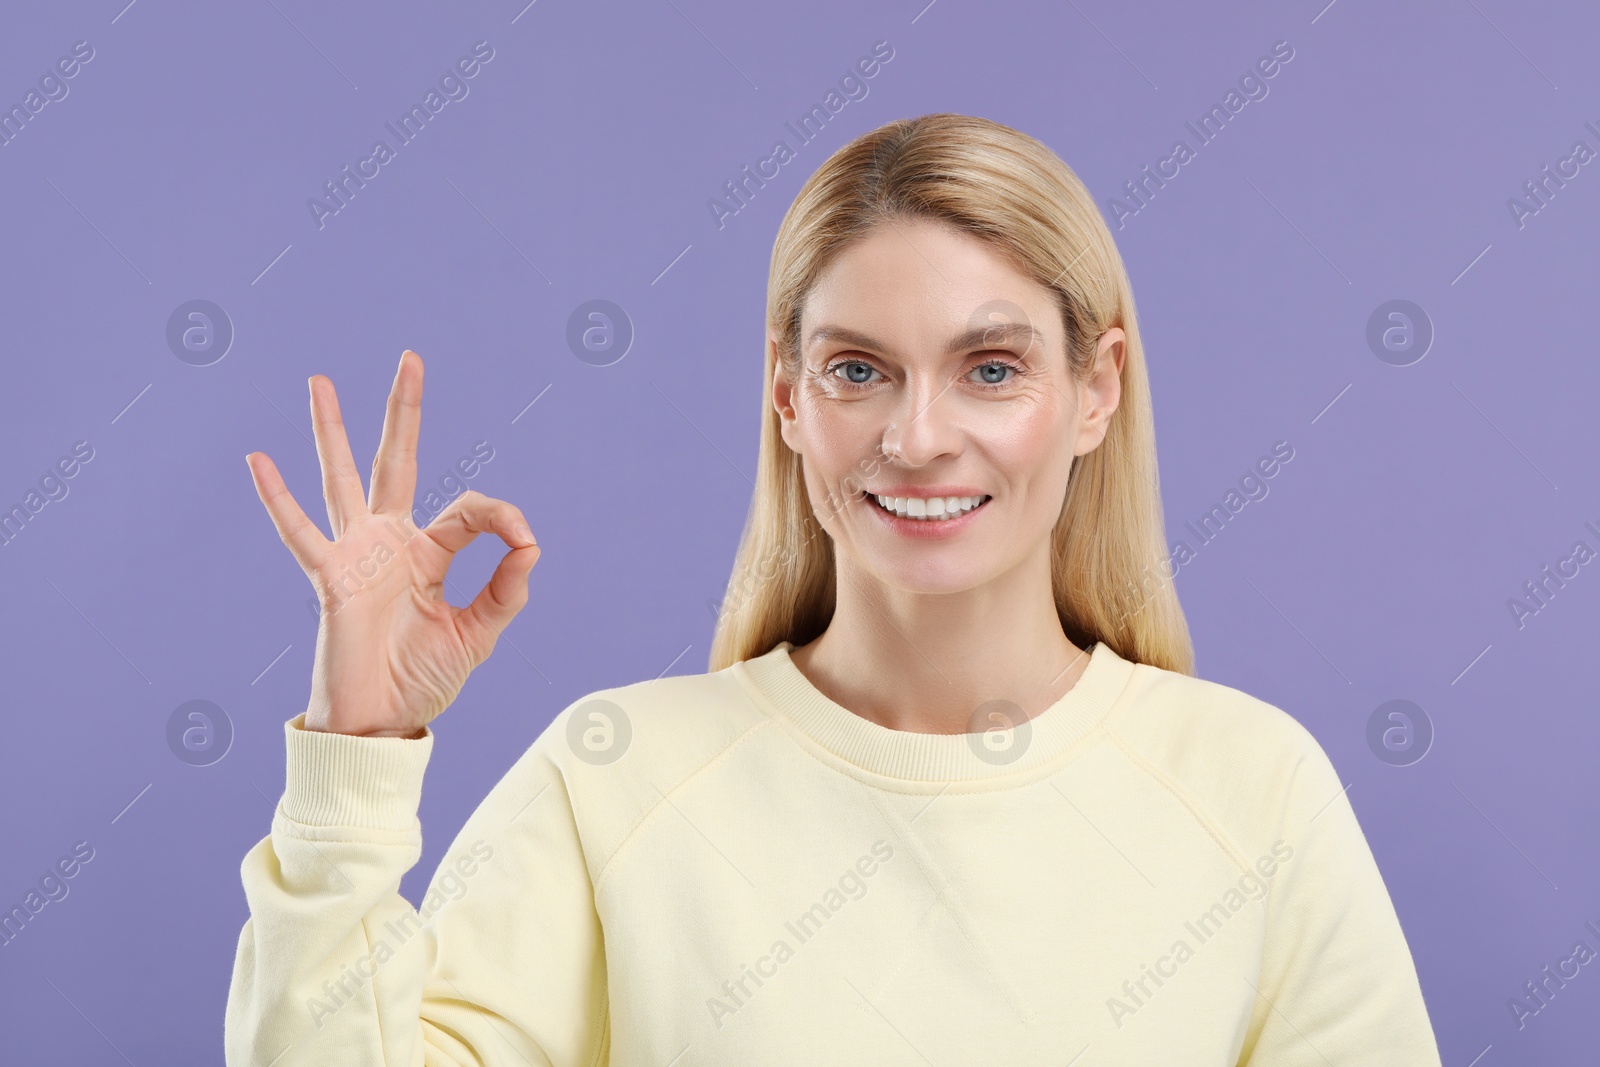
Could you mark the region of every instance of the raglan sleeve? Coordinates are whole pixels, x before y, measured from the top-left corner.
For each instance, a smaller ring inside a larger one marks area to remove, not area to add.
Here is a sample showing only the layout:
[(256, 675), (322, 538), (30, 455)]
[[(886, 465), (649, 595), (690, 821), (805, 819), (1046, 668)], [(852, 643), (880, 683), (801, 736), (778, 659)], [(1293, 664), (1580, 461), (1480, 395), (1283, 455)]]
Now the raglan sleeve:
[(1314, 737), (1297, 723), (1298, 753), (1288, 778), (1279, 868), (1268, 895), (1266, 929), (1255, 1001), (1238, 1065), (1252, 1067), (1440, 1067), (1440, 1055), (1412, 955), (1378, 866), (1335, 768)]
[(249, 914), (238, 940), (224, 1020), (225, 1057), (229, 1067), (515, 1065), (594, 1067), (607, 1053), (606, 977), (602, 934), (583, 848), (565, 780), (550, 748), (559, 739), (552, 723), (490, 791), (449, 847), (416, 908), (398, 892), (401, 878), (421, 857), (420, 795), (434, 739), (364, 738), (303, 729), (303, 714), (285, 724), (288, 775), (267, 836), (248, 851), (240, 868)]

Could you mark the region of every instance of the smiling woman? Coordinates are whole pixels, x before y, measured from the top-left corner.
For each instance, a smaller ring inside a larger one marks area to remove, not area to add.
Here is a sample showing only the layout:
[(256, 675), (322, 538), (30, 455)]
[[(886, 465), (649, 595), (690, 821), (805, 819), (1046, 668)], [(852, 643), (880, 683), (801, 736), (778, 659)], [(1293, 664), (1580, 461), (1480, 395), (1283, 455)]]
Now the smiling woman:
[[(1440, 1061), (1417, 974), (1395, 910), (1338, 774), (1315, 738), (1286, 711), (1193, 674), (1193, 652), (1166, 560), (1149, 388), (1129, 280), (1105, 222), (1074, 171), (1035, 139), (984, 118), (935, 113), (888, 124), (843, 146), (807, 181), (781, 224), (770, 262), (758, 479), (705, 673), (641, 681), (585, 695), (565, 706), (468, 818), (433, 879), (440, 887), (474, 842), (494, 850), (467, 897), (436, 913), (330, 1016), (321, 997), (382, 930), (419, 921), (396, 887), (420, 855), (419, 801), (437, 718), (522, 607), (539, 549), (516, 507), (469, 490), (456, 498), (338, 611), (321, 613), (310, 705), (284, 725), (288, 777), (270, 829), (241, 866), (250, 914), (239, 939), (224, 1032), (230, 1064), (468, 1064), (1067, 1063), (1437, 1067)], [(310, 382), (332, 543), (305, 517), (266, 456), (246, 456), (263, 505), (325, 601), (338, 575), (411, 520), (423, 366), (408, 350), (397, 372), (366, 500), (330, 382)], [(484, 530), (510, 546), (490, 582), (464, 610), (441, 596), (451, 557)]]

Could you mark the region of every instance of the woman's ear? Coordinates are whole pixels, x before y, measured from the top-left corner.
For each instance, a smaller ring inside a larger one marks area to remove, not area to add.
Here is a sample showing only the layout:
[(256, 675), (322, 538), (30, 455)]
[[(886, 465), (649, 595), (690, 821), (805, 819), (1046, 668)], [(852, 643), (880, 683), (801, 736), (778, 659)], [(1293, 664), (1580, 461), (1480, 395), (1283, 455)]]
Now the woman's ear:
[(782, 360), (778, 358), (779, 344), (777, 336), (769, 333), (768, 340), (767, 358), (773, 362), (773, 388), (772, 403), (778, 416), (780, 433), (786, 445), (799, 455), (802, 450), (797, 446), (798, 434), (796, 426), (795, 383), (788, 379)]
[(1077, 385), (1080, 408), (1080, 425), (1075, 455), (1089, 453), (1102, 442), (1108, 430), (1111, 417), (1121, 399), (1121, 373), (1125, 358), (1126, 336), (1122, 327), (1111, 327), (1100, 336), (1089, 378)]

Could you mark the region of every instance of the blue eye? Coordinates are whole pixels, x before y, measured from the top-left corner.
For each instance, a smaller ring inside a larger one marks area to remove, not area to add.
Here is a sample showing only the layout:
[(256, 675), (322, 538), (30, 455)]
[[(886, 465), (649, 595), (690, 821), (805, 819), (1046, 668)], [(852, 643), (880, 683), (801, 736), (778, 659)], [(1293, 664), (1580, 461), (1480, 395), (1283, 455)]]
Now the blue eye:
[[(974, 367), (968, 375), (973, 384), (984, 390), (999, 390), (1009, 387), (1019, 377), (1027, 373), (1021, 364), (1009, 360), (992, 359)], [(846, 389), (864, 389), (875, 384), (870, 376), (879, 372), (864, 360), (842, 359), (828, 366), (824, 372), (825, 375), (835, 377)], [(982, 374), (984, 380), (972, 380), (969, 375), (974, 372)], [(1011, 373), (1002, 377), (995, 377), (1007, 371)], [(842, 370), (846, 371), (844, 375), (837, 374)]]
[(985, 377), (979, 384), (989, 387), (998, 387), (1009, 383), (1011, 379), (1015, 377), (1019, 371), (1016, 365), (1006, 361), (992, 360), (974, 368), (974, 372), (995, 371), (1012, 371), (1012, 376), (996, 380)]
[[(829, 368), (828, 373), (832, 374), (841, 368), (858, 368), (870, 374), (875, 372), (875, 368), (862, 361), (854, 360), (846, 360), (835, 364)], [(864, 385), (868, 383), (866, 379), (847, 376), (843, 380), (852, 385)]]
[(1002, 371), (1010, 370), (1011, 374), (997, 381), (990, 379), (986, 373), (983, 380), (974, 382), (981, 389), (995, 391), (1006, 389), (1013, 385), (1017, 379), (1029, 373), (1022, 364), (1008, 360), (992, 359), (973, 368), (973, 372)]

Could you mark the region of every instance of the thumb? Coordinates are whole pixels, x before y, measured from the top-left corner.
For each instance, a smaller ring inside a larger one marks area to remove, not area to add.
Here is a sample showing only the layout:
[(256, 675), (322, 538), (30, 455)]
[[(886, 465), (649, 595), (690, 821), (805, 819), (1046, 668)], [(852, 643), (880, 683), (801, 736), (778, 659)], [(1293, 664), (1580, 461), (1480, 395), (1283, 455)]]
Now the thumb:
[(500, 634), (526, 604), (529, 598), (527, 579), (540, 554), (539, 546), (532, 545), (511, 550), (503, 557), (489, 580), (467, 607), (461, 610), (456, 621), (457, 630), (475, 665), (486, 660), (494, 648)]

